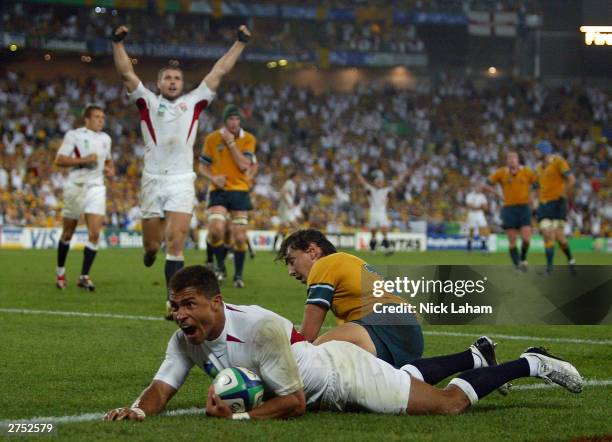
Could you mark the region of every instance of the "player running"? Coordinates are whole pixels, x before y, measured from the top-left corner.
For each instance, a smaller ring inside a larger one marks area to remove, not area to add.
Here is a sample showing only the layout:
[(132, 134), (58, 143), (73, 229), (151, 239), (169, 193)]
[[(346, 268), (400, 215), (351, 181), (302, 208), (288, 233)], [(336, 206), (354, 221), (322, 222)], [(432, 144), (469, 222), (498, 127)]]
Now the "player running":
[(249, 173), (256, 163), (255, 151), (256, 147), (256, 137), (241, 128), (241, 115), (237, 106), (230, 104), (223, 111), (224, 127), (213, 132), (206, 137), (200, 158), (202, 174), (211, 181), (212, 189), (210, 193), (208, 205), (208, 225), (207, 252), (216, 257), (219, 275), (223, 280), (226, 274), (225, 261), (227, 250), (224, 239), (229, 214), (232, 223), (231, 236), (233, 242), (234, 264), (234, 288), (244, 288), (243, 273), (245, 259), (248, 248), (247, 238), (248, 212), (253, 209), (249, 194), (251, 177)]
[[(502, 226), (508, 236), (510, 257), (515, 268), (527, 272), (527, 255), (530, 243), (531, 233), (531, 223), (530, 192), (537, 180), (535, 173), (529, 168), (520, 164), (518, 152), (514, 151), (509, 151), (506, 156), (507, 166), (498, 168), (488, 179), (488, 185), (485, 189), (496, 194), (494, 185), (501, 186), (503, 194), (503, 207), (501, 212)], [(520, 257), (517, 246), (517, 238), (520, 232), (522, 240)]]
[(111, 152), (111, 137), (102, 130), (105, 124), (105, 112), (100, 106), (90, 105), (83, 111), (85, 126), (67, 132), (57, 153), (55, 161), (56, 166), (71, 168), (64, 187), (63, 230), (58, 244), (57, 255), (56, 284), (57, 289), (66, 289), (65, 264), (72, 238), (81, 214), (84, 214), (88, 232), (88, 241), (85, 246), (81, 271), (77, 286), (88, 291), (95, 291), (95, 285), (88, 275), (97, 253), (97, 246), (106, 210), (106, 188), (104, 184), (104, 175), (110, 178), (115, 175)]
[(466, 224), (468, 231), (467, 251), (471, 251), (473, 242), (476, 232), (479, 234), (481, 241), (481, 250), (487, 252), (487, 243), (489, 231), (485, 215), (485, 211), (488, 207), (488, 203), (486, 197), (483, 193), (483, 187), (480, 183), (473, 187), (472, 191), (467, 194), (465, 201), (468, 211), (467, 223)]
[(122, 79), (131, 99), (139, 109), (143, 139), (146, 145), (142, 178), (141, 200), (144, 253), (144, 265), (150, 268), (153, 264), (163, 239), (166, 246), (165, 276), (167, 284), (173, 274), (184, 265), (183, 250), (194, 208), (195, 190), (194, 184), (196, 176), (193, 165), (193, 145), (197, 134), (198, 120), (201, 113), (215, 97), (215, 93), (223, 77), (231, 71), (250, 38), (250, 33), (244, 25), (239, 28), (236, 42), (215, 64), (196, 89), (183, 95), (184, 80), (182, 70), (175, 66), (164, 67), (159, 71), (157, 84), (161, 95), (156, 95), (147, 89), (136, 74), (123, 42), (128, 32), (127, 26), (116, 27), (111, 35), (115, 66)]
[(543, 160), (536, 166), (536, 173), (538, 177), (538, 184), (539, 202), (537, 212), (538, 222), (544, 238), (547, 265), (545, 273), (550, 274), (553, 270), (554, 244), (556, 240), (567, 259), (570, 271), (575, 274), (575, 260), (572, 255), (568, 241), (565, 236), (564, 229), (567, 216), (567, 199), (571, 194), (575, 182), (575, 178), (567, 161), (560, 156), (553, 154), (553, 145), (547, 140), (542, 140), (536, 144), (536, 156)]
[(281, 187), (279, 205), (278, 209), (280, 221), (279, 229), (274, 239), (273, 250), (276, 250), (278, 240), (284, 238), (288, 231), (293, 231), (299, 228), (298, 218), (297, 214), (300, 209), (296, 203), (297, 191), (301, 178), (299, 174), (294, 171), (289, 174), (288, 178)]
[[(209, 387), (206, 415), (236, 420), (301, 417), (307, 409), (337, 411), (359, 410), (389, 414), (457, 414), (464, 411), (504, 383), (522, 377), (537, 377), (554, 382), (575, 393), (582, 391), (584, 382), (577, 370), (569, 363), (552, 355), (542, 348), (529, 347), (518, 359), (499, 365), (491, 365), (488, 361), (495, 358), (492, 346), (484, 353), (475, 345), (442, 364), (435, 358), (418, 360), (407, 366), (397, 369), (349, 342), (335, 341), (315, 346), (303, 339), (288, 320), (258, 306), (239, 306), (224, 303), (215, 274), (201, 265), (183, 268), (173, 276), (170, 285), (173, 316), (179, 328), (170, 339), (165, 358), (151, 383), (131, 406), (110, 410), (104, 420), (143, 420), (148, 416), (160, 413), (183, 384), (193, 365), (202, 368), (212, 375), (225, 368), (239, 366), (252, 370), (261, 377), (265, 390), (271, 397), (260, 406), (246, 413), (235, 413), (215, 394), (214, 387)], [(462, 372), (442, 390), (430, 385), (458, 372)]]

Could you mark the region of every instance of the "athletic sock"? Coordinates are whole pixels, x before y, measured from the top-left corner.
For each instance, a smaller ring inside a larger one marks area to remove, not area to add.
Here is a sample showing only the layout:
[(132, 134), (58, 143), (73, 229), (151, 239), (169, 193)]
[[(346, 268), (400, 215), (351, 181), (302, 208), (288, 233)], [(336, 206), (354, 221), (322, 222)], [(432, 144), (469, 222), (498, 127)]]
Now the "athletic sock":
[(216, 258), (217, 264), (217, 268), (221, 271), (225, 271), (225, 262), (224, 264), (226, 250), (225, 245), (222, 240), (217, 243), (208, 243), (208, 248), (209, 246), (212, 255)]
[(468, 349), (466, 351), (454, 354), (429, 358), (418, 359), (400, 368), (417, 378), (431, 385), (435, 385), (442, 380), (450, 375), (475, 368), (480, 367), (480, 360), (474, 357), (472, 352)]
[(56, 267), (56, 276), (60, 277), (65, 275), (65, 267)]
[(469, 370), (452, 379), (449, 385), (454, 385), (461, 389), (466, 395), (472, 404), (508, 382), (518, 378), (533, 376), (532, 375), (530, 364), (527, 358), (520, 358), (520, 359), (491, 367), (486, 367)]
[(234, 253), (234, 258), (235, 272), (234, 279), (242, 278), (242, 276), (244, 265), (246, 254), (246, 252), (241, 250), (242, 251), (235, 250)]
[(97, 253), (97, 245), (90, 242), (87, 242), (86, 246), (85, 244), (83, 259), (81, 274), (83, 276), (89, 275), (89, 272), (94, 260)]
[(513, 261), (514, 266), (518, 266), (520, 262), (519, 259), (519, 255), (517, 247), (512, 247), (514, 248), (510, 248), (509, 252), (511, 257), (512, 263)]
[(70, 242), (64, 242), (61, 238), (58, 242), (57, 263), (57, 267), (61, 268), (65, 268), (65, 263), (70, 246)]
[(547, 266), (552, 266), (553, 264), (554, 251), (554, 247), (550, 246), (552, 247), (546, 247), (545, 250)]
[(207, 241), (206, 259), (206, 263), (208, 264), (212, 264), (213, 262), (214, 254), (213, 249), (211, 243)]
[(529, 241), (525, 241), (523, 240), (521, 247), (521, 261), (526, 261), (527, 255), (529, 249), (530, 243)]
[(166, 286), (169, 287), (169, 282), (172, 276), (179, 270), (184, 267), (184, 256), (180, 256), (166, 255), (165, 270)]
[(566, 245), (560, 244), (560, 247), (563, 252), (566, 256), (568, 261), (571, 261), (573, 258), (572, 253), (570, 249), (569, 244), (564, 244)]
[(376, 249), (377, 241), (375, 237), (373, 235), (369, 243), (370, 250), (373, 251)]
[(483, 251), (487, 251), (487, 239), (486, 237), (481, 239), (481, 248)]
[(381, 243), (383, 248), (386, 249), (388, 249), (390, 244), (389, 243), (388, 239), (385, 237), (384, 237)]
[(470, 251), (472, 250), (472, 240), (470, 237), (467, 242), (467, 250)]

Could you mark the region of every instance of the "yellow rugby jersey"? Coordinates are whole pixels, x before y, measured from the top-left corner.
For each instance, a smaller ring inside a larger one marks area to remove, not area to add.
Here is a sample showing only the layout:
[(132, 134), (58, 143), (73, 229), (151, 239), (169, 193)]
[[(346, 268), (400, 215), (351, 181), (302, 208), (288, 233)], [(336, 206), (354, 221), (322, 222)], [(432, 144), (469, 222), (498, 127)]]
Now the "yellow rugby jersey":
[[(224, 141), (221, 134), (221, 128), (209, 134), (205, 140), (202, 153), (199, 160), (204, 164), (211, 166), (211, 172), (216, 175), (226, 175), (227, 178), (223, 190), (232, 191), (247, 191), (250, 189), (247, 176), (239, 169), (234, 160), (229, 147)], [(248, 158), (254, 163), (255, 159), (256, 138), (252, 134), (241, 129), (240, 135), (236, 140), (237, 148)], [(213, 183), (211, 190), (219, 190)]]
[(515, 175), (512, 174), (507, 166), (496, 169), (494, 173), (490, 175), (489, 180), (491, 184), (501, 184), (504, 197), (504, 206), (523, 205), (529, 203), (529, 193), (532, 186), (537, 180), (535, 173), (528, 167), (521, 166)]
[(558, 199), (565, 195), (565, 179), (571, 172), (569, 165), (562, 157), (555, 155), (550, 158), (546, 165), (542, 163), (538, 164), (536, 171), (538, 176), (539, 190), (539, 200), (544, 203)]
[[(327, 309), (331, 309), (339, 323), (360, 319), (373, 312), (373, 304), (378, 303), (402, 303), (402, 299), (390, 293), (386, 293), (381, 297), (373, 297), (372, 292), (373, 281), (383, 279), (373, 268), (360, 258), (343, 252), (337, 252), (319, 259), (314, 264), (309, 274), (307, 284), (307, 297), (306, 304), (314, 304)], [(367, 288), (364, 294), (362, 287)]]

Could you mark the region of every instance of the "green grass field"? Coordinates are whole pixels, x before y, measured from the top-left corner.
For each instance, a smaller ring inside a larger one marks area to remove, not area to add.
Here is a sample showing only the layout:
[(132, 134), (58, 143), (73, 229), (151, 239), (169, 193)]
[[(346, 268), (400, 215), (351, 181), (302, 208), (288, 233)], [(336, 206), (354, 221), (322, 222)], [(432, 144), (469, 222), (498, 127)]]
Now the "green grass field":
[[(603, 437), (612, 439), (612, 326), (429, 326), (425, 328), (426, 357), (465, 349), (481, 334), (487, 334), (499, 342), (498, 357), (502, 360), (514, 359), (530, 344), (548, 344), (550, 349), (573, 362), (590, 382), (581, 395), (573, 395), (559, 388), (528, 388), (543, 385), (532, 381), (516, 382), (516, 389), (507, 398), (493, 393), (467, 413), (454, 417), (426, 416), (387, 416), (358, 413), (313, 413), (296, 420), (280, 422), (237, 422), (206, 418), (193, 407), (202, 409), (210, 379), (195, 368), (186, 384), (169, 405), (169, 410), (179, 410), (179, 414), (147, 418), (144, 423), (128, 422), (109, 423), (98, 420), (102, 413), (112, 408), (129, 405), (149, 382), (162, 360), (168, 339), (176, 326), (161, 319), (164, 301), (163, 260), (161, 253), (154, 267), (147, 270), (141, 265), (141, 250), (101, 250), (92, 271), (97, 290), (94, 294), (79, 291), (75, 284), (81, 262), (82, 252), (72, 251), (67, 261), (69, 288), (61, 293), (54, 286), (55, 251), (0, 251), (0, 265), (3, 271), (0, 281), (0, 422), (54, 416), (60, 438), (68, 440), (294, 440), (303, 437), (313, 440), (548, 440)], [(287, 275), (284, 265), (273, 262), (271, 253), (259, 253), (254, 261), (248, 260), (245, 273), (246, 289), (238, 290), (226, 285), (223, 290), (226, 300), (238, 304), (259, 304), (300, 323), (305, 288)], [(506, 254), (483, 255), (460, 252), (427, 252), (391, 256), (369, 255), (365, 258), (373, 264), (508, 264)], [(581, 254), (576, 257), (581, 264), (612, 264), (612, 254)], [(203, 261), (203, 252), (187, 251), (187, 265)], [(543, 264), (544, 257), (534, 253), (530, 258), (531, 264)]]

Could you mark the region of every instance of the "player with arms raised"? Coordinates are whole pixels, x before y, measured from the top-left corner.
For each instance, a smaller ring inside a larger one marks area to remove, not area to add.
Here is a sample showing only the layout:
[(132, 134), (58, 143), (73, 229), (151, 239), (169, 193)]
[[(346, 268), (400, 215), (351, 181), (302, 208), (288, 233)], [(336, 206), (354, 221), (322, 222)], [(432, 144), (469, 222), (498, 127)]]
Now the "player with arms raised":
[(88, 241), (85, 246), (81, 273), (77, 286), (92, 292), (96, 289), (88, 274), (96, 255), (99, 236), (103, 224), (106, 207), (106, 188), (104, 184), (104, 174), (108, 177), (114, 176), (114, 168), (111, 153), (111, 137), (102, 131), (105, 123), (105, 112), (100, 106), (90, 105), (83, 111), (85, 126), (66, 133), (55, 160), (57, 166), (71, 168), (64, 188), (63, 229), (58, 245), (57, 255), (56, 288), (66, 289), (65, 272), (65, 264), (71, 240), (81, 215), (83, 212), (88, 231)]
[(536, 156), (543, 159), (536, 167), (536, 173), (538, 177), (538, 184), (539, 202), (537, 212), (537, 217), (544, 240), (547, 265), (546, 269), (547, 275), (553, 272), (554, 244), (556, 240), (567, 258), (570, 271), (575, 274), (575, 261), (572, 255), (567, 238), (565, 236), (564, 229), (567, 216), (567, 199), (575, 183), (575, 178), (567, 161), (560, 156), (553, 154), (553, 146), (548, 140), (542, 140), (536, 144)]
[(142, 134), (146, 146), (142, 178), (141, 201), (145, 267), (152, 266), (163, 239), (166, 245), (165, 277), (167, 283), (176, 271), (183, 267), (184, 262), (183, 249), (194, 207), (195, 192), (194, 183), (196, 176), (193, 165), (193, 146), (197, 133), (198, 119), (201, 113), (212, 101), (222, 79), (234, 66), (251, 35), (245, 26), (240, 26), (236, 42), (216, 63), (197, 88), (183, 95), (184, 80), (182, 70), (175, 66), (164, 67), (159, 71), (157, 84), (161, 95), (156, 95), (146, 88), (134, 71), (131, 61), (125, 49), (123, 41), (129, 30), (124, 26), (118, 26), (112, 32), (113, 50), (115, 66), (140, 114)]
[[(529, 168), (520, 164), (518, 152), (510, 151), (507, 155), (507, 166), (498, 168), (488, 179), (488, 185), (485, 189), (496, 194), (494, 185), (500, 185), (503, 193), (503, 207), (501, 213), (502, 225), (508, 236), (510, 257), (516, 269), (527, 271), (527, 253), (529, 248), (531, 235), (531, 222), (530, 195), (531, 188), (537, 180), (535, 173)], [(519, 232), (522, 238), (520, 257), (517, 247), (517, 239)]]

